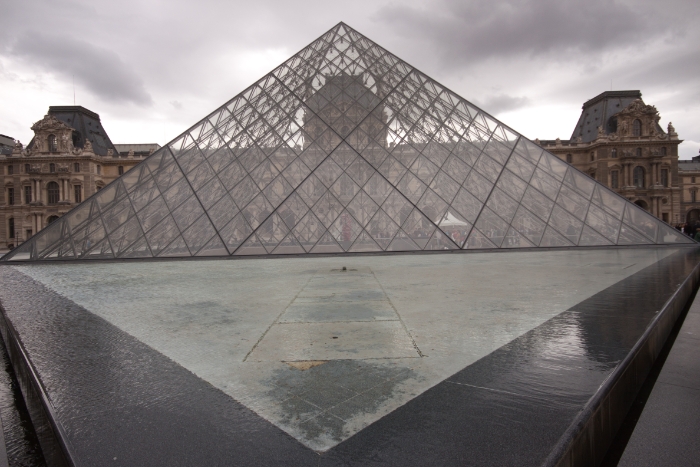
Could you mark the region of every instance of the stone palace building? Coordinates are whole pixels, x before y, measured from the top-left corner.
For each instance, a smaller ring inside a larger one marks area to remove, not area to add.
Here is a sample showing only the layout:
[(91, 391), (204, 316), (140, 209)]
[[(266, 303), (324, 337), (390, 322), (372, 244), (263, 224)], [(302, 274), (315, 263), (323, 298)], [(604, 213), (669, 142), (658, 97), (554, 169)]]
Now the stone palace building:
[(581, 115), (569, 140), (550, 140), (534, 141), (544, 148), (664, 221), (671, 224), (683, 223), (686, 218), (686, 211), (682, 208), (683, 198), (682, 179), (679, 175), (678, 146), (681, 142), (672, 124), (668, 124), (666, 132), (659, 124), (660, 116), (655, 106), (644, 104), (640, 90), (627, 91), (606, 91), (584, 103)]
[[(32, 126), (34, 137), (26, 147), (16, 141), (13, 150), (0, 152), (0, 179), (3, 189), (0, 195), (0, 250), (10, 249), (21, 243), (68, 211), (138, 163), (160, 145), (124, 145), (127, 150), (120, 153), (119, 146), (113, 144), (101, 124), (99, 115), (80, 106), (51, 106), (47, 115)], [(133, 146), (140, 151), (129, 150)]]
[[(669, 224), (700, 221), (700, 161), (678, 161), (678, 145), (682, 143), (670, 122), (665, 130), (659, 125), (660, 115), (656, 108), (643, 102), (640, 91), (607, 91), (584, 103), (580, 118), (569, 140), (534, 140), (541, 146)], [(97, 114), (79, 106), (50, 107), (47, 115), (32, 126), (35, 136), (25, 149), (18, 141), (11, 152), (5, 143), (5, 151), (0, 153), (0, 182), (4, 188), (0, 197), (0, 251), (13, 248), (122, 174), (158, 148), (158, 144), (136, 144), (114, 145), (103, 128)], [(375, 134), (382, 125), (378, 120), (376, 125), (367, 122), (365, 133), (394, 147), (386, 134)], [(406, 144), (400, 156), (412, 160), (418, 156), (412, 146)], [(318, 112), (324, 111), (317, 95), (307, 103)], [(341, 183), (336, 194), (340, 199), (352, 190)], [(303, 121), (305, 130), (311, 134), (315, 133), (314, 120)], [(386, 177), (401, 176), (391, 167), (385, 167)], [(383, 151), (382, 145), (377, 145), (376, 151)]]

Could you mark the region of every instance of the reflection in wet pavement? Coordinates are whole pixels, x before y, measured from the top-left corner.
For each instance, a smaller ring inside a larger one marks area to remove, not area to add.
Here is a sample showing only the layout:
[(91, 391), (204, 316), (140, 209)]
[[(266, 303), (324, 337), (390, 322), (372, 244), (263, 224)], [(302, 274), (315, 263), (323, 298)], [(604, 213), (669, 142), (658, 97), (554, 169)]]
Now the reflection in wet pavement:
[(46, 465), (33, 427), (13, 370), (3, 342), (0, 336), (0, 415), (8, 461), (10, 467), (41, 467)]

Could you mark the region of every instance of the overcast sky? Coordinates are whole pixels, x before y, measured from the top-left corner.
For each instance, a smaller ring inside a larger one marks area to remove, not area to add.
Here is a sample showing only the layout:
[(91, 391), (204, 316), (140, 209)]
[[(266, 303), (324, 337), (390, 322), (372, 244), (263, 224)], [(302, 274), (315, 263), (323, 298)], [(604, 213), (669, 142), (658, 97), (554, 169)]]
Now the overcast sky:
[(347, 24), (531, 139), (570, 138), (584, 102), (606, 90), (641, 90), (646, 103), (658, 107), (663, 129), (672, 121), (681, 139), (680, 156), (684, 160), (698, 154), (700, 139), (700, 4), (697, 0), (635, 1), (595, 0), (478, 0), (324, 1), (103, 0), (0, 0), (0, 132), (26, 143), (33, 137), (29, 127), (43, 116), (51, 105), (73, 105), (73, 88), (76, 103), (98, 113), (113, 143), (166, 143), (342, 20)]

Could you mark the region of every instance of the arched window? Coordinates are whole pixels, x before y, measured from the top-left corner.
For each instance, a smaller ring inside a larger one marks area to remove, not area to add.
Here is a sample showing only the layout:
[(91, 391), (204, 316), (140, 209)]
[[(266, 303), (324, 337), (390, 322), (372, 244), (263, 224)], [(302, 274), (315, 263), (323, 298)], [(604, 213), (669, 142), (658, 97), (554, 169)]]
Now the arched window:
[(55, 215), (54, 215), (47, 217), (47, 224), (50, 224), (57, 220), (59, 217)]
[(615, 189), (619, 188), (619, 171), (615, 170), (611, 172), (611, 183), (610, 187)]
[(636, 148), (635, 155), (636, 153), (636, 157), (642, 157), (642, 148)]
[(55, 182), (52, 181), (47, 184), (48, 204), (52, 205), (58, 203), (60, 194), (59, 185)]
[(54, 163), (51, 163), (49, 166), (49, 171), (50, 173), (54, 173), (56, 172), (56, 168)]
[(634, 168), (633, 173), (633, 183), (635, 187), (640, 188), (644, 188), (645, 186), (645, 173), (644, 169), (640, 166), (638, 166)]
[(640, 120), (636, 118), (633, 122), (633, 136), (638, 136), (636, 137), (642, 136), (642, 125)]
[(566, 157), (566, 162), (568, 163), (572, 163), (572, 156), (571, 154), (567, 154)]
[(15, 227), (14, 218), (9, 218), (8, 223), (8, 238), (15, 238)]
[(57, 152), (57, 139), (55, 135), (52, 134), (48, 136), (48, 148), (49, 152)]
[(617, 158), (617, 149), (615, 148), (614, 147), (611, 151), (611, 157), (613, 158)]

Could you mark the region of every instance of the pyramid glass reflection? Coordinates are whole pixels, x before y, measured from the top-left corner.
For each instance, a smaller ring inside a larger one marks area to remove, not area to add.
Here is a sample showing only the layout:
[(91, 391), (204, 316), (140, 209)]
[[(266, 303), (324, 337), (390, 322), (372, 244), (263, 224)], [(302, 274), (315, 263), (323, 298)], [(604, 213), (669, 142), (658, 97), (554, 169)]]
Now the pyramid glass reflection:
[(2, 261), (29, 260), (251, 255), (625, 245), (694, 243), (672, 228), (534, 144), (341, 22), (280, 66), (82, 204), (7, 255)]

